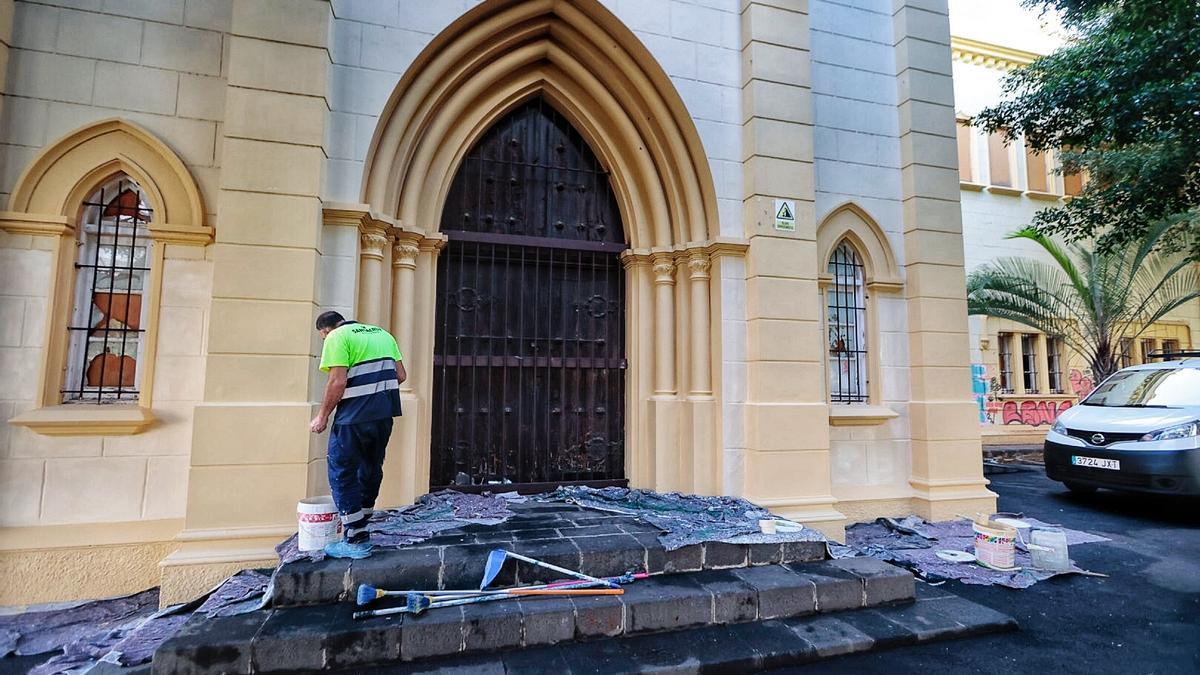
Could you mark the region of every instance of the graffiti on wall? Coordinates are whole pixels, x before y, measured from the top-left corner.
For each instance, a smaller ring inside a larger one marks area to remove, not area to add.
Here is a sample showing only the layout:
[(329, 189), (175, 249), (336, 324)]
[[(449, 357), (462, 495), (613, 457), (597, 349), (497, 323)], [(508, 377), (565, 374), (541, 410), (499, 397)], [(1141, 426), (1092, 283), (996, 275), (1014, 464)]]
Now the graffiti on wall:
[(1042, 401), (1034, 400), (1014, 401), (1003, 401), (1002, 412), (1002, 423), (1006, 425), (1011, 424), (1022, 424), (1032, 426), (1039, 426), (1052, 425), (1059, 415), (1073, 405), (1071, 401), (1058, 401), (1048, 400)]
[(972, 388), (973, 394), (978, 406), (979, 416), (981, 424), (989, 423), (989, 419), (987, 413), (987, 401), (989, 393), (989, 385), (986, 365), (976, 363), (971, 365), (972, 375)]
[(1071, 369), (1069, 375), (1069, 379), (1072, 391), (1077, 397), (1082, 398), (1087, 396), (1094, 390), (1095, 386), (1091, 377), (1084, 375), (1079, 369)]

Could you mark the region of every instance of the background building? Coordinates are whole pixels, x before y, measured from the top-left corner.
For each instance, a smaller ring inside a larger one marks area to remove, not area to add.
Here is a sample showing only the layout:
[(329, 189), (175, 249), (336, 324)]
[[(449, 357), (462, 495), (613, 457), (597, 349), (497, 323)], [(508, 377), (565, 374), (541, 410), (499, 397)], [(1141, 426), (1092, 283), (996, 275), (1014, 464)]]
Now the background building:
[(324, 440), (306, 430), (323, 387), (313, 318), (331, 307), (396, 333), (410, 372), (386, 470), (385, 501), (397, 505), (450, 482), (622, 481), (652, 489), (740, 495), (838, 536), (848, 521), (915, 512), (933, 519), (995, 507), (981, 472), (978, 414), (971, 394), (949, 25), (945, 3), (926, 0), (490, 0), (486, 2), (391, 0), (0, 0), (0, 82), (0, 366), (7, 375), (0, 401), (0, 560), (4, 577), (25, 579), (0, 591), (0, 603), (101, 595), (161, 584), (167, 602), (197, 593), (235, 569), (274, 563), (274, 545), (294, 530), (296, 499), (325, 492)]
[[(1060, 412), (1075, 404), (1095, 386), (1089, 363), (1058, 339), (1009, 320), (978, 316), (970, 317), (972, 370), (984, 443), (1038, 442)], [(1005, 145), (999, 134), (990, 135), (961, 123), (958, 127), (958, 149), (965, 259), (968, 272), (997, 257), (1018, 256), (1051, 261), (1046, 252), (1030, 240), (1006, 240), (1006, 236), (1030, 223), (1038, 210), (1058, 203), (1081, 190), (1082, 177), (1057, 174), (1057, 156), (1031, 152), (1021, 141)], [(956, 116), (963, 121), (1000, 100), (1003, 75), (1058, 47), (1064, 36), (1051, 15), (1043, 17), (1022, 7), (1018, 1), (983, 3), (955, 0), (950, 3)], [(1148, 353), (1191, 348), (1200, 329), (1200, 302), (1191, 302), (1140, 334), (1122, 339), (1122, 366), (1146, 362)]]

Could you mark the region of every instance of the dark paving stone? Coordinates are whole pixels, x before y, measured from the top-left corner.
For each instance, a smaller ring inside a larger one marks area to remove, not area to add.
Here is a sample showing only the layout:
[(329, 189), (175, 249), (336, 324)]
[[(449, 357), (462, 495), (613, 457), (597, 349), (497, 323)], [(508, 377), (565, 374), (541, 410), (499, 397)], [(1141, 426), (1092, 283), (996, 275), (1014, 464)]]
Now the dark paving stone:
[(572, 537), (595, 536), (599, 535), (622, 534), (628, 533), (616, 524), (598, 524), (596, 525), (586, 525), (569, 528), (562, 528), (562, 534)]
[(571, 671), (560, 649), (556, 647), (539, 649), (509, 651), (502, 655), (502, 663), (507, 673), (514, 675), (561, 675)]
[(553, 528), (560, 526), (564, 521), (556, 517), (540, 517), (532, 519), (522, 520), (514, 517), (500, 526), (507, 530), (515, 533), (520, 531)]
[(799, 622), (785, 622), (802, 638), (813, 645), (819, 657), (828, 657), (869, 650), (874, 646), (873, 638), (840, 618), (831, 616), (809, 618)]
[(840, 616), (845, 621), (872, 638), (878, 647), (892, 647), (917, 643), (917, 635), (912, 631), (896, 622), (889, 620), (882, 611), (871, 609), (864, 609), (858, 611), (850, 612)]
[(704, 549), (702, 545), (696, 544), (686, 546), (673, 550), (665, 550), (664, 570), (667, 574), (700, 571), (703, 567)]
[(456, 530), (448, 530), (420, 543), (424, 546), (433, 546), (437, 547), (477, 543), (477, 535), (466, 533), (460, 533)]
[(571, 640), (575, 635), (575, 607), (569, 597), (527, 597), (517, 601), (522, 617), (523, 633), (522, 644), (526, 646), (549, 645)]
[(431, 547), (415, 547), (392, 552), (381, 552), (364, 559), (350, 561), (349, 573), (351, 594), (357, 593), (358, 586), (365, 583), (391, 590), (422, 590), (438, 588), (442, 559), (442, 549)]
[(1010, 617), (987, 607), (956, 597), (920, 600), (907, 606), (888, 609), (883, 615), (889, 620), (913, 632), (918, 640), (922, 642), (950, 637), (960, 637), (1017, 628), (1017, 623)]
[(736, 567), (743, 567), (747, 564), (748, 556), (748, 546), (744, 544), (734, 544), (719, 542), (707, 542), (703, 543), (704, 551), (704, 569), (724, 569)]
[(399, 659), (402, 625), (402, 616), (382, 617), (358, 621), (351, 618), (352, 607), (347, 603), (276, 610), (254, 637), (251, 646), (252, 672), (292, 672), (305, 669), (342, 668), (384, 663)]
[(665, 573), (667, 564), (668, 554), (655, 533), (639, 532), (630, 535), (646, 550), (646, 559), (645, 572), (653, 575)]
[(829, 562), (831, 566), (843, 569), (861, 578), (865, 587), (865, 605), (872, 606), (892, 602), (911, 600), (915, 595), (915, 581), (913, 575), (908, 571), (873, 558), (849, 558)]
[(493, 528), (494, 531), (488, 532), (484, 532), (473, 535), (477, 543), (500, 543), (511, 542), (513, 539), (513, 533), (505, 530), (496, 530)]
[(646, 549), (631, 535), (620, 534), (578, 538), (572, 540), (581, 552), (581, 565), (579, 569), (582, 573), (593, 576), (613, 576), (622, 574), (628, 571), (645, 571)]
[(833, 612), (862, 607), (864, 587), (860, 578), (838, 567), (830, 566), (827, 561), (815, 563), (792, 563), (784, 566), (815, 582), (817, 589), (817, 612)]
[(499, 600), (463, 606), (464, 651), (491, 651), (520, 646), (522, 638), (522, 618), (520, 608), (515, 600)]
[(199, 616), (188, 620), (176, 635), (163, 643), (153, 657), (153, 672), (157, 675), (176, 674), (185, 675), (205, 673), (250, 673), (251, 640), (269, 617), (271, 611), (257, 611), (237, 616), (208, 619)]
[(758, 544), (749, 544), (749, 564), (754, 565), (778, 564), (782, 562), (782, 544), (778, 543), (762, 543)]
[(813, 613), (816, 608), (816, 589), (812, 580), (804, 577), (780, 565), (764, 566), (731, 570), (733, 574), (757, 590), (758, 596), (757, 601), (760, 619), (770, 619), (796, 616)]
[(665, 630), (674, 630), (711, 623), (713, 602), (712, 594), (695, 581), (685, 575), (672, 575), (655, 578), (655, 583), (635, 583), (626, 587), (623, 601), (626, 605), (629, 619), (626, 633)]
[[(486, 544), (475, 544), (456, 547), (449, 547), (443, 550), (441, 589), (467, 589), (478, 588), (483, 576), (485, 566), (490, 552), (497, 548), (507, 548), (511, 546)], [(497, 587), (515, 584), (515, 562), (509, 559), (504, 565), (501, 572), (492, 585)]]
[(738, 623), (757, 620), (758, 616), (758, 590), (738, 577), (730, 570), (714, 570), (695, 573), (689, 576), (712, 594), (714, 603), (713, 614), (713, 622), (718, 624)]
[[(569, 570), (580, 570), (580, 552), (574, 541), (566, 537), (549, 540), (538, 540), (513, 543), (511, 550), (522, 555)], [(517, 579), (521, 585), (527, 585), (560, 580), (569, 577), (560, 573), (522, 561), (514, 560), (506, 563), (506, 568), (510, 567), (516, 571)]]
[(418, 615), (406, 615), (401, 635), (401, 658), (406, 661), (461, 652), (463, 645), (463, 614), (461, 606), (457, 606), (428, 611)]
[(805, 541), (801, 542), (783, 542), (783, 563), (810, 562), (825, 560), (827, 551), (825, 542), (817, 541)]
[[(504, 664), (492, 655), (460, 655), (455, 657), (411, 663), (404, 663), (372, 668), (367, 671), (372, 675), (462, 675), (505, 675)], [(342, 670), (343, 675), (360, 675), (364, 670)]]
[(661, 529), (648, 523), (637, 520), (626, 520), (619, 523), (619, 527), (625, 532), (630, 533), (648, 532), (658, 534), (664, 532)]
[(572, 675), (612, 675), (616, 673), (632, 673), (639, 672), (639, 659), (624, 647), (625, 640), (602, 640), (573, 645), (568, 649), (562, 650), (564, 660)]
[(754, 650), (757, 655), (757, 666), (762, 669), (773, 669), (813, 660), (817, 657), (816, 647), (803, 639), (793, 630), (782, 622), (773, 620), (760, 622), (731, 625), (726, 627), (731, 635)]
[(584, 515), (571, 518), (579, 526), (600, 525), (625, 522), (633, 519), (617, 515)]
[(710, 662), (715, 654), (720, 654), (721, 670), (728, 672), (745, 672), (753, 669), (758, 659), (755, 651), (722, 627), (708, 627), (695, 630), (640, 636), (623, 640), (626, 650), (635, 655), (638, 663), (638, 672), (679, 675), (699, 673), (706, 662)]
[(576, 637), (585, 638), (620, 635), (626, 628), (626, 608), (620, 596), (579, 596), (571, 598), (575, 609)]
[(517, 530), (512, 533), (512, 538), (514, 542), (519, 542), (543, 539), (557, 539), (563, 536), (557, 528), (535, 528), (526, 530)]
[(340, 559), (330, 559), (317, 562), (306, 560), (296, 561), (283, 566), (275, 576), (272, 588), (272, 606), (280, 607), (344, 599), (348, 589), (347, 573), (350, 566), (350, 560)]

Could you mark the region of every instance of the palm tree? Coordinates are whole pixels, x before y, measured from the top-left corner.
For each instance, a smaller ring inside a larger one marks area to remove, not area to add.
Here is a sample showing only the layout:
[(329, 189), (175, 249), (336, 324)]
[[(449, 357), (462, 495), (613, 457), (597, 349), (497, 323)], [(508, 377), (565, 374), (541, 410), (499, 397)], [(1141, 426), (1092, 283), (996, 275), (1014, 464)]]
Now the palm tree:
[(1120, 338), (1135, 338), (1170, 311), (1200, 297), (1200, 277), (1197, 259), (1163, 255), (1155, 251), (1160, 238), (1170, 227), (1167, 222), (1149, 230), (1136, 248), (1104, 253), (1082, 242), (1061, 244), (1028, 227), (1009, 235), (1009, 239), (1026, 239), (1036, 242), (1051, 256), (1053, 263), (1022, 257), (1005, 257), (984, 265), (970, 274), (967, 281), (969, 314), (1010, 319), (1050, 335), (1061, 337), (1068, 346), (1089, 360), (1095, 383), (1099, 382), (1117, 370)]

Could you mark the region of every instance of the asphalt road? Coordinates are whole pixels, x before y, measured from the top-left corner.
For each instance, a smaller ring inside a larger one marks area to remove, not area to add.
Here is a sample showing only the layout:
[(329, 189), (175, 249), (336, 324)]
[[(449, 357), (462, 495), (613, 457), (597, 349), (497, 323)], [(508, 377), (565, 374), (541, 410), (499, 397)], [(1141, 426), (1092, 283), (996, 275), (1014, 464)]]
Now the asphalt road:
[(841, 658), (783, 672), (894, 673), (933, 672), (962, 673), (1089, 673), (1200, 673), (1200, 499), (1151, 497), (1103, 490), (1086, 497), (1071, 496), (1060, 484), (1047, 479), (1040, 468), (988, 476), (999, 497), (999, 511), (1015, 512), (1109, 537), (1112, 541), (1071, 547), (1071, 557), (1084, 569), (1108, 574), (1111, 578), (1059, 577), (1022, 590), (947, 582), (942, 588), (1017, 618), (1022, 630), (1002, 635), (944, 642)]

